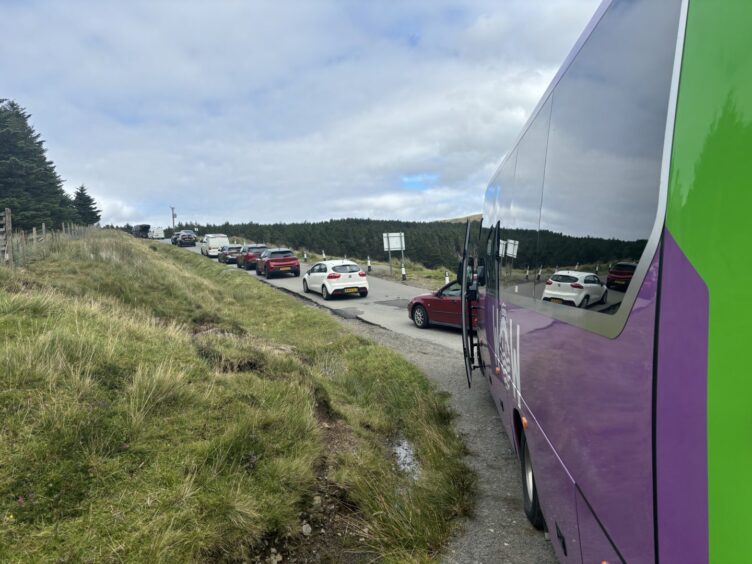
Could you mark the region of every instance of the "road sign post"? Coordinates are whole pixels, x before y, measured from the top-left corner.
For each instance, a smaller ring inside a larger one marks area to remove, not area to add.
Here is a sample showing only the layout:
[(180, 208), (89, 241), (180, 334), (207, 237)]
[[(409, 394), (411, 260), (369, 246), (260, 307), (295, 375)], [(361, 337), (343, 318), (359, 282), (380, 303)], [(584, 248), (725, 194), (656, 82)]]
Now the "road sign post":
[(383, 239), (384, 249), (388, 254), (390, 269), (390, 276), (393, 273), (391, 257), (391, 251), (400, 251), (402, 259), (401, 262), (401, 267), (403, 274), (403, 280), (407, 278), (404, 273), (404, 260), (405, 240), (404, 233), (382, 233)]

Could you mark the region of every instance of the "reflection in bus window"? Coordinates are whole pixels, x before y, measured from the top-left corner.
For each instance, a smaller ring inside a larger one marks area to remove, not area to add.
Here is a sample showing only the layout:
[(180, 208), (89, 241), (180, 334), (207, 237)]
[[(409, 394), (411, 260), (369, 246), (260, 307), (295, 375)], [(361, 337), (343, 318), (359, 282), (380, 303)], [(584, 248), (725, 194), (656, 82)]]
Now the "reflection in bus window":
[[(539, 237), (539, 258), (544, 267), (544, 279), (548, 280), (557, 271), (571, 271), (607, 279), (615, 264), (636, 264), (640, 259), (654, 224), (658, 203), (661, 162), (675, 40), (674, 35), (649, 33), (641, 24), (648, 16), (657, 20), (656, 29), (670, 29), (676, 10), (673, 3), (625, 2), (608, 11), (553, 91)], [(625, 273), (618, 282), (615, 270), (604, 304), (596, 307), (591, 295), (589, 309), (612, 314), (618, 310), (628, 284)], [(651, 45), (650, 49), (623, 49), (624, 44)], [(537, 290), (540, 297), (546, 285), (542, 283)]]

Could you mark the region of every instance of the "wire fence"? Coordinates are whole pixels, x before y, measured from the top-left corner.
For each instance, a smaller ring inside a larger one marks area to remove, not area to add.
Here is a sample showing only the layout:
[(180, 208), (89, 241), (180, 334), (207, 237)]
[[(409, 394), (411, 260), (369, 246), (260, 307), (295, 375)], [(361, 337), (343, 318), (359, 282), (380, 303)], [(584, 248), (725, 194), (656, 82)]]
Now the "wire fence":
[(4, 214), (0, 214), (0, 265), (8, 267), (23, 267), (35, 260), (43, 259), (59, 250), (61, 242), (74, 239), (81, 239), (87, 237), (90, 232), (97, 228), (90, 226), (83, 226), (70, 223), (63, 223), (60, 229), (49, 229), (43, 224), (30, 230), (14, 230), (12, 224), (12, 210), (6, 208)]

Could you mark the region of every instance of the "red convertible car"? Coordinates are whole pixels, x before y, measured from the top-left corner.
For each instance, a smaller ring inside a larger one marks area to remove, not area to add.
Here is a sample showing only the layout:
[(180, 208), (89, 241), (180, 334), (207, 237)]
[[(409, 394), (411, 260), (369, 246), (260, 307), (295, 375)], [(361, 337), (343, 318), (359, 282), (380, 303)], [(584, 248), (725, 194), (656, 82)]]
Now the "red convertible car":
[[(413, 298), (407, 305), (409, 317), (418, 328), (426, 328), (430, 325), (437, 325), (461, 328), (461, 285), (457, 280), (446, 285), (437, 291), (432, 293), (422, 294)], [(473, 312), (473, 325), (475, 328), (477, 321), (476, 316)], [(477, 305), (474, 301), (473, 305)]]

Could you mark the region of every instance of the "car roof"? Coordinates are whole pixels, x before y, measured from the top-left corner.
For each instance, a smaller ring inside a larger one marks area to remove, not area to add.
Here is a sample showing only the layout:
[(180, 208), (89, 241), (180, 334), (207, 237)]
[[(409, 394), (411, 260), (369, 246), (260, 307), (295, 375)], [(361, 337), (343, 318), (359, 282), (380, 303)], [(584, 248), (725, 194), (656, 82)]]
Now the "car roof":
[(561, 270), (555, 272), (554, 275), (565, 275), (578, 277), (593, 276), (598, 276), (593, 272), (587, 272), (572, 270)]
[(288, 248), (283, 248), (279, 247), (281, 248), (267, 248), (266, 250), (270, 251), (271, 252), (283, 252), (281, 251), (288, 252), (292, 252), (292, 250)]

